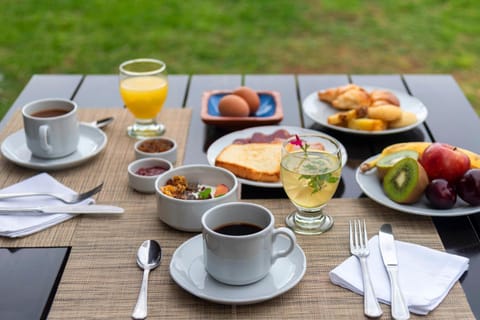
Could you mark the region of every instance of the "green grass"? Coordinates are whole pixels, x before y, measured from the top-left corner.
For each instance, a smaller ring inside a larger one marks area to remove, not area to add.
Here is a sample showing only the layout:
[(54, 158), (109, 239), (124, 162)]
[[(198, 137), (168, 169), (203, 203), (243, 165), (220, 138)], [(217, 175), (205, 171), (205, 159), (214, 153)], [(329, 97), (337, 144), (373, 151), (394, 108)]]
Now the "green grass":
[(480, 115), (480, 43), (477, 38), (480, 32), (480, 7), (476, 1), (409, 0), (361, 1), (349, 0), (329, 1), (307, 0), (246, 0), (242, 1), (224, 0), (187, 1), (167, 0), (158, 1), (70, 0), (3, 0), (0, 12), (3, 30), (0, 40), (0, 118), (10, 106), (33, 74), (75, 73), (86, 74), (115, 74), (119, 63), (127, 59), (144, 56), (157, 57), (167, 62), (170, 74), (223, 73), (444, 73), (453, 74), (477, 112)]

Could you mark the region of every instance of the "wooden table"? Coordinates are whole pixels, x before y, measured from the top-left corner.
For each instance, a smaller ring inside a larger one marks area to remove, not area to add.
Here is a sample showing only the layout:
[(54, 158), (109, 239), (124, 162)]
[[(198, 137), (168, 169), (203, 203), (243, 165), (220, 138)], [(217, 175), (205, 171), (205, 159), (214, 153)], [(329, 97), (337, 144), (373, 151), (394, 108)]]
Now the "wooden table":
[[(480, 152), (480, 121), (454, 79), (449, 75), (283, 75), (169, 75), (170, 90), (165, 109), (186, 108), (191, 109), (191, 120), (185, 144), (183, 164), (207, 163), (205, 153), (210, 143), (227, 132), (204, 124), (200, 118), (200, 104), (203, 91), (217, 89), (232, 89), (243, 84), (259, 90), (275, 90), (281, 93), (284, 112), (283, 125), (300, 126), (324, 131), (340, 140), (348, 150), (349, 161), (342, 175), (343, 183), (335, 197), (352, 199), (364, 197), (354, 178), (355, 169), (362, 160), (381, 151), (384, 146), (397, 142), (410, 141), (441, 141)], [(357, 136), (324, 129), (302, 113), (301, 102), (307, 95), (319, 89), (341, 85), (349, 82), (394, 89), (414, 95), (427, 106), (429, 113), (426, 123), (415, 129), (404, 133), (386, 136)], [(99, 111), (105, 108), (121, 108), (123, 104), (118, 93), (118, 80), (116, 75), (34, 75), (21, 93), (0, 124), (0, 129), (5, 129), (17, 110), (29, 101), (49, 97), (61, 97), (75, 100), (82, 109), (89, 109), (94, 119), (96, 107)], [(479, 215), (457, 217), (432, 218), (446, 251), (470, 257), (470, 269), (460, 280), (473, 313), (480, 318), (480, 300), (477, 289), (480, 285), (480, 266)], [(24, 245), (29, 251), (22, 252), (27, 258), (41, 261), (52, 270), (43, 280), (33, 284), (43, 288), (40, 294), (31, 291), (32, 311), (40, 310), (40, 318), (48, 315), (58, 284), (62, 282), (61, 272), (67, 263), (71, 245), (67, 244), (56, 248), (41, 248), (52, 253), (48, 256), (41, 253), (30, 245)], [(242, 186), (242, 199), (270, 199), (285, 198), (283, 191), (278, 189), (265, 189)], [(11, 266), (0, 265), (0, 275), (6, 270), (11, 272)], [(8, 247), (21, 247), (22, 241), (9, 243)], [(23, 301), (18, 308), (26, 308)], [(23, 259), (17, 254), (16, 259)]]

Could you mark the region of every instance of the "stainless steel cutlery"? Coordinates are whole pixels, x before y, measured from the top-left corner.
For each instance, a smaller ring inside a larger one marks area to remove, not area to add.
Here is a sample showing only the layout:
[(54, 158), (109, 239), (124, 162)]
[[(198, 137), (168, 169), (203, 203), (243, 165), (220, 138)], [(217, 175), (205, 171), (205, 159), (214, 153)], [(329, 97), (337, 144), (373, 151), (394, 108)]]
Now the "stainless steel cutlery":
[(28, 207), (0, 207), (0, 215), (40, 215), (61, 213), (84, 214), (120, 214), (124, 212), (124, 208), (108, 205), (96, 205), (93, 204), (89, 205), (56, 205), (50, 206)]
[(0, 194), (0, 200), (3, 199), (23, 197), (47, 196), (55, 198), (65, 203), (71, 204), (79, 202), (88, 198), (94, 195), (100, 191), (103, 186), (103, 182), (101, 184), (85, 192), (78, 194), (63, 194), (59, 193), (39, 192), (34, 192), (12, 193), (6, 193)]
[(408, 307), (402, 294), (398, 279), (398, 263), (396, 249), (391, 224), (385, 224), (381, 226), (379, 233), (379, 244), (380, 250), (385, 267), (389, 276), (391, 288), (391, 309), (392, 317), (399, 320), (404, 319), (409, 319), (410, 315)]
[(359, 259), (362, 272), (364, 292), (364, 314), (369, 317), (380, 317), (383, 312), (378, 302), (372, 285), (367, 262), (367, 258), (369, 255), (368, 240), (365, 220), (363, 223), (359, 220), (354, 220), (349, 223), (350, 247), (351, 253)]

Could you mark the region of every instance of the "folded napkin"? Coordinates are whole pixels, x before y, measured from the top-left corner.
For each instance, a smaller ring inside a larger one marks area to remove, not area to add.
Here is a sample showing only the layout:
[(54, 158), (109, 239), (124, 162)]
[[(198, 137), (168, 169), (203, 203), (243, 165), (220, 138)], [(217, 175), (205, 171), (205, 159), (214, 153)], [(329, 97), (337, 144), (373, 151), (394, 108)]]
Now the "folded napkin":
[[(35, 216), (29, 215), (0, 215), (0, 236), (11, 237), (19, 237), (28, 235), (40, 231), (49, 227), (67, 220), (75, 216), (74, 214), (50, 214), (48, 215)], [(0, 190), (0, 193), (38, 192), (55, 192), (69, 194), (76, 194), (76, 192), (65, 186), (46, 173), (41, 173), (14, 185), (8, 187)], [(13, 208), (55, 205), (66, 205), (59, 200), (52, 197), (24, 197), (22, 198), (13, 198), (0, 200), (0, 207), (4, 207)], [(91, 204), (95, 202), (91, 197), (76, 204)], [(12, 213), (16, 212), (12, 209)]]
[[(450, 254), (418, 245), (395, 240), (399, 266), (399, 282), (405, 299), (411, 312), (422, 315), (426, 315), (440, 304), (458, 279), (468, 269), (469, 259), (461, 256)], [(368, 243), (370, 254), (367, 260), (375, 293), (380, 302), (390, 304), (390, 284), (387, 272), (384, 266), (379, 247), (378, 236), (374, 236)], [(348, 289), (358, 294), (363, 294), (363, 280), (359, 261), (355, 256), (351, 256), (337, 267), (330, 271), (329, 275), (332, 283)]]

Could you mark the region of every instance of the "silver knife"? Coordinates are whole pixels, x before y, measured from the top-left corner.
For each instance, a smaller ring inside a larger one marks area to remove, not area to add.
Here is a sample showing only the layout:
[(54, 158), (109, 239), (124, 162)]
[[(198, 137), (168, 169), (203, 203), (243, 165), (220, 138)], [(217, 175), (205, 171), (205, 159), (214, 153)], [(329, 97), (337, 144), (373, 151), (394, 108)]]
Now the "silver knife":
[(20, 208), (8, 207), (0, 207), (0, 215), (40, 215), (60, 213), (85, 214), (120, 214), (124, 212), (124, 208), (108, 205), (95, 205), (57, 205), (53, 206), (33, 207), (24, 207)]
[(410, 315), (408, 308), (400, 288), (398, 278), (398, 263), (396, 249), (391, 224), (385, 224), (381, 226), (379, 233), (379, 245), (383, 261), (390, 279), (391, 291), (391, 314), (394, 319), (409, 319)]

